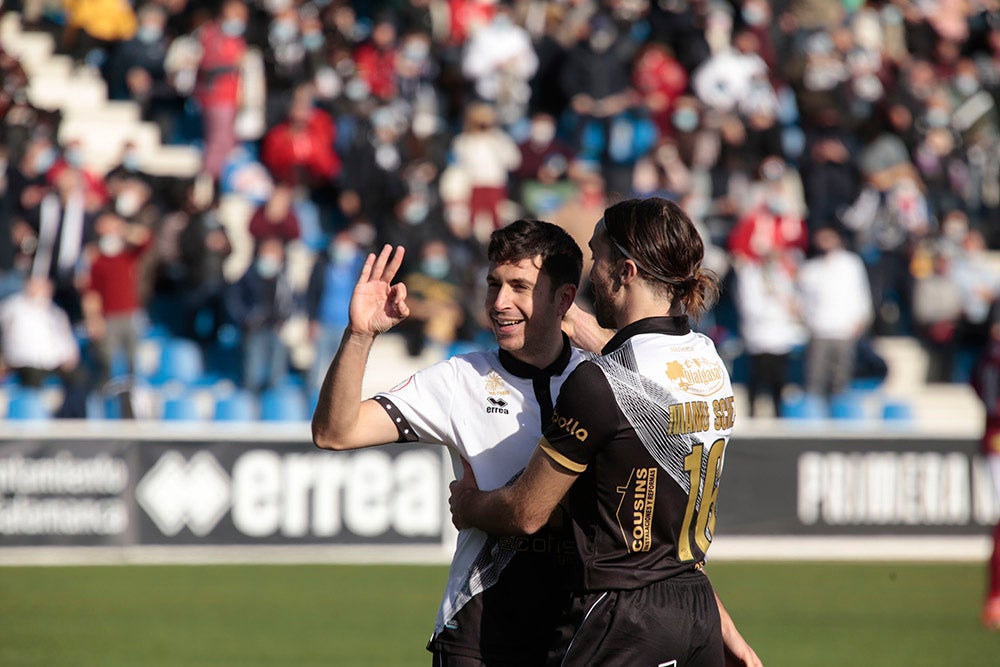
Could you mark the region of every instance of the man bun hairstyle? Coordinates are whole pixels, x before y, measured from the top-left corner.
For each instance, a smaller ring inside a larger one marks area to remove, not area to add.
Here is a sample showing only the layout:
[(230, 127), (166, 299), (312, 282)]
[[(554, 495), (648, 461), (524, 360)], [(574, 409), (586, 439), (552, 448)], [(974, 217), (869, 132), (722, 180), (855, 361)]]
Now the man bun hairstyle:
[(539, 220), (519, 219), (495, 231), (491, 235), (487, 251), (488, 260), (495, 264), (512, 263), (541, 256), (541, 270), (549, 276), (553, 290), (568, 283), (578, 288), (581, 279), (583, 258), (581, 249), (571, 236), (560, 227), (551, 223)]
[(605, 229), (613, 256), (631, 259), (637, 266), (642, 277), (648, 282), (655, 285), (673, 300), (679, 300), (692, 318), (696, 319), (713, 306), (718, 299), (719, 291), (718, 278), (715, 273), (702, 267), (704, 256), (704, 244), (697, 229), (687, 214), (675, 202), (658, 197), (620, 201), (606, 209), (604, 217)]

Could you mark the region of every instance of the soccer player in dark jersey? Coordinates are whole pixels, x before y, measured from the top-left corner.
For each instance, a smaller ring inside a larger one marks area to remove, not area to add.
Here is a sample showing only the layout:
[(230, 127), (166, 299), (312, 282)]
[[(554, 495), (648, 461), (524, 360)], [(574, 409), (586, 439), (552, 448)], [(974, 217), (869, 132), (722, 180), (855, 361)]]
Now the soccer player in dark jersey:
[(668, 665), (692, 667), (723, 666), (727, 652), (741, 664), (760, 665), (758, 657), (736, 632), (704, 572), (704, 558), (712, 540), (724, 452), (734, 423), (733, 390), (725, 366), (709, 338), (692, 331), (687, 320), (708, 308), (718, 292), (714, 276), (700, 268), (705, 248), (687, 214), (671, 201), (653, 198), (620, 202), (607, 209), (590, 242), (597, 323), (618, 331), (595, 359), (582, 362), (562, 385), (551, 419), (523, 474), (511, 485), (489, 491), (478, 489), (474, 471), (467, 467), (462, 479), (452, 483), (451, 507), (456, 527), (475, 527), (495, 535), (531, 534), (544, 525), (564, 497), (580, 561), (574, 577), (572, 602), (564, 616), (560, 637), (549, 659), (553, 665)]

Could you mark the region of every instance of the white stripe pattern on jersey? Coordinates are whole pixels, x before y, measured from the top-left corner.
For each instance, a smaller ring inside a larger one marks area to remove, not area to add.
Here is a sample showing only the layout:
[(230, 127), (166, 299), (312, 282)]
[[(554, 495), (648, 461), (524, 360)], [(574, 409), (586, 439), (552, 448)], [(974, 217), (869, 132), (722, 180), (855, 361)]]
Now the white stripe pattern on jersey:
[(612, 352), (592, 360), (604, 373), (620, 408), (647, 450), (654, 459), (686, 493), (690, 494), (691, 480), (685, 469), (684, 458), (692, 452), (693, 438), (688, 435), (670, 435), (668, 407), (679, 402), (668, 389), (640, 373), (632, 344), (629, 342)]

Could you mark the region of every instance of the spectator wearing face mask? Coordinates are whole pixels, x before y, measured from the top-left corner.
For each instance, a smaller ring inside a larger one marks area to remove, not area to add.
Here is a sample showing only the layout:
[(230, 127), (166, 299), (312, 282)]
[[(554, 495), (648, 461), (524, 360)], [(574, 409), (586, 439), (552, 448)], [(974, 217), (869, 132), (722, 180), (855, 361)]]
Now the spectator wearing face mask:
[(525, 205), (533, 214), (541, 216), (559, 206), (567, 197), (572, 186), (567, 179), (569, 166), (574, 157), (573, 152), (557, 135), (555, 118), (545, 112), (537, 112), (532, 118), (528, 137), (518, 145), (521, 156), (520, 166), (514, 171), (514, 197)]
[(538, 69), (539, 61), (527, 31), (515, 22), (511, 7), (499, 3), (491, 20), (472, 34), (464, 50), (462, 65), (463, 74), (471, 81), (478, 98), (495, 106), (500, 124), (507, 126), (523, 118), (526, 112), (531, 92), (529, 82)]
[(309, 321), (309, 336), (314, 345), (315, 357), (309, 378), (310, 389), (318, 390), (322, 383), (330, 363), (348, 323), (349, 306), (354, 287), (366, 256), (367, 244), (362, 242), (370, 226), (356, 222), (352, 227), (337, 233), (324, 253), (320, 253), (312, 269), (306, 292), (306, 311)]
[(138, 338), (144, 322), (144, 307), (140, 295), (140, 262), (152, 239), (149, 229), (141, 225), (127, 223), (123, 218), (113, 212), (105, 212), (97, 219), (96, 228), (98, 236), (83, 294), (84, 321), (88, 335), (94, 347), (98, 381), (104, 384), (110, 377), (115, 351), (124, 351), (128, 374), (134, 373)]
[(783, 161), (770, 157), (762, 162), (760, 168), (760, 194), (757, 198), (759, 202), (740, 217), (729, 236), (729, 250), (736, 258), (751, 262), (761, 262), (764, 258), (777, 255), (794, 265), (803, 257), (808, 247), (809, 239), (808, 231), (791, 188), (785, 180), (785, 167)]
[(138, 27), (133, 37), (123, 42), (113, 51), (106, 68), (109, 98), (115, 100), (132, 100), (138, 102), (146, 109), (154, 99), (171, 95), (172, 89), (166, 80), (165, 63), (168, 44), (165, 34), (166, 13), (162, 6), (150, 3), (143, 6), (138, 13)]
[(455, 137), (452, 143), (452, 154), (455, 166), (467, 177), (470, 188), (470, 218), (477, 235), (484, 238), (495, 229), (502, 226), (501, 205), (507, 200), (510, 173), (518, 168), (522, 157), (512, 138), (497, 125), (496, 113), (492, 106), (481, 102), (467, 106), (462, 132)]
[(280, 385), (288, 374), (289, 351), (281, 337), (281, 329), (293, 313), (293, 292), (285, 271), (285, 245), (276, 237), (261, 242), (257, 249), (253, 262), (241, 277), (226, 290), (225, 303), (229, 317), (239, 328), (242, 334), (242, 372), (241, 381), (244, 388), (255, 392)]
[(205, 148), (204, 155), (204, 170), (214, 178), (218, 178), (227, 157), (237, 143), (235, 123), (241, 100), (241, 66), (248, 47), (244, 39), (249, 12), (243, 0), (225, 0), (218, 17), (202, 26), (198, 35), (201, 51), (194, 94), (201, 108)]
[(396, 70), (397, 48), (397, 29), (395, 19), (391, 14), (381, 14), (376, 19), (369, 39), (358, 46), (353, 53), (358, 76), (366, 84), (370, 95), (383, 102), (391, 101), (397, 94)]
[(407, 289), (407, 303), (410, 308), (410, 315), (398, 330), (404, 336), (408, 353), (412, 356), (420, 356), (429, 344), (441, 351), (455, 341), (465, 316), (461, 301), (462, 295), (458, 277), (453, 270), (448, 244), (444, 241), (435, 239), (427, 242), (420, 248), (418, 261), (404, 279)]

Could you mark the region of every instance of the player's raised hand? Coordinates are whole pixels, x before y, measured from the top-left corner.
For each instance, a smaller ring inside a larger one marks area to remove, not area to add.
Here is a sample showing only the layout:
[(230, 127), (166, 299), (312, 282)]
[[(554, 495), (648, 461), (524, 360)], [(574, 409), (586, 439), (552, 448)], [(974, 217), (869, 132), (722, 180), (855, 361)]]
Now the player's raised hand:
[(375, 336), (385, 332), (407, 317), (410, 311), (405, 302), (406, 288), (404, 283), (392, 283), (402, 262), (405, 251), (401, 245), (394, 248), (387, 243), (378, 254), (369, 253), (353, 292), (349, 313), (351, 332)]
[(462, 457), (463, 475), (461, 478), (450, 483), (449, 487), (450, 493), (449, 502), (453, 523), (456, 528), (462, 529), (470, 526), (465, 519), (463, 511), (465, 497), (470, 493), (479, 490), (474, 471), (468, 461)]

